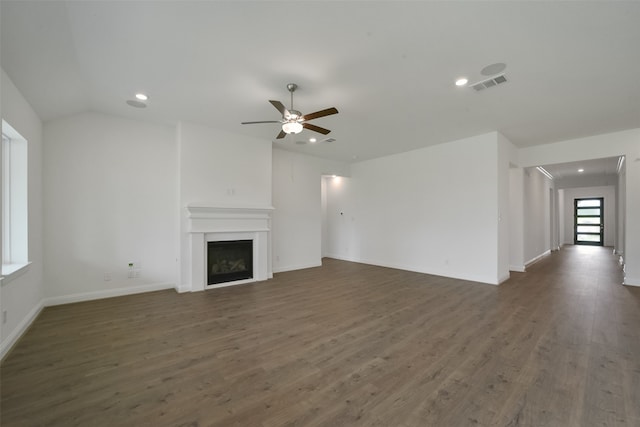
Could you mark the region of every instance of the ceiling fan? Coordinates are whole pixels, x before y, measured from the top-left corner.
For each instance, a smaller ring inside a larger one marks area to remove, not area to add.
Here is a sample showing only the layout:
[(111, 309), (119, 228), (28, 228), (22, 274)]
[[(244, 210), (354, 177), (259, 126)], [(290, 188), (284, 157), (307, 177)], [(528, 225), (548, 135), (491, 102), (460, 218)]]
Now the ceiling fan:
[(282, 123), (282, 129), (275, 139), (282, 139), (288, 134), (297, 134), (301, 132), (303, 128), (326, 135), (331, 132), (329, 129), (324, 128), (308, 123), (308, 121), (318, 118), (338, 113), (338, 110), (334, 107), (329, 108), (312, 113), (303, 115), (298, 111), (293, 108), (293, 94), (298, 86), (294, 83), (288, 83), (287, 88), (291, 95), (291, 108), (287, 110), (281, 102), (272, 100), (268, 101), (282, 114), (282, 120), (264, 121), (260, 121), (242, 122), (241, 124)]

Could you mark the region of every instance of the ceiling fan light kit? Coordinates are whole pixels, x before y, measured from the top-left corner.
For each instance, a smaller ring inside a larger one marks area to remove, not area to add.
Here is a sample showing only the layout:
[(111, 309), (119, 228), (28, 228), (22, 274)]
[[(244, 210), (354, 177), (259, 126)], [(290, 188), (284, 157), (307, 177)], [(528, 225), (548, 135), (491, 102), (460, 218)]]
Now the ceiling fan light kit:
[(262, 121), (242, 122), (241, 124), (276, 123), (282, 123), (282, 129), (275, 139), (282, 139), (288, 134), (299, 134), (304, 128), (325, 135), (332, 131), (306, 122), (314, 119), (338, 113), (338, 110), (334, 107), (304, 115), (300, 111), (293, 109), (293, 94), (298, 87), (295, 83), (288, 83), (287, 88), (291, 95), (291, 108), (287, 110), (280, 101), (271, 100), (269, 101), (282, 115), (282, 119), (278, 121)]
[(303, 125), (300, 123), (296, 121), (289, 121), (291, 122), (287, 122), (282, 125), (282, 129), (285, 133), (289, 134), (294, 133), (292, 134), (297, 134), (301, 132), (303, 129)]

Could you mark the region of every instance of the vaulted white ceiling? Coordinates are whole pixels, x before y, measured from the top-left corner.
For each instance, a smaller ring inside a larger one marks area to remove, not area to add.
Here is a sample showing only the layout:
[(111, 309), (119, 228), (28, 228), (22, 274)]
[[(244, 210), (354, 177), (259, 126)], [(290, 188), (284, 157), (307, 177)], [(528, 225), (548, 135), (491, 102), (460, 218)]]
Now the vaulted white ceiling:
[[(272, 141), (278, 132), (278, 124), (240, 125), (241, 121), (279, 119), (279, 113), (267, 101), (274, 98), (289, 106), (288, 82), (298, 83), (294, 106), (304, 114), (335, 105), (341, 113), (312, 122), (332, 130), (333, 143), (300, 145), (295, 143), (320, 135), (306, 131), (281, 143), (285, 148), (345, 161), (369, 159), (496, 130), (521, 147), (640, 127), (640, 2), (426, 2), (302, 1), (298, 2), (244, 1), (1, 1), (1, 65), (44, 121), (84, 111), (93, 111), (170, 124), (183, 120)], [(479, 92), (453, 85), (456, 78), (464, 75), (472, 82), (484, 79), (479, 70), (495, 62), (506, 63), (507, 83)], [(139, 91), (149, 94), (148, 109), (135, 109), (124, 103)]]

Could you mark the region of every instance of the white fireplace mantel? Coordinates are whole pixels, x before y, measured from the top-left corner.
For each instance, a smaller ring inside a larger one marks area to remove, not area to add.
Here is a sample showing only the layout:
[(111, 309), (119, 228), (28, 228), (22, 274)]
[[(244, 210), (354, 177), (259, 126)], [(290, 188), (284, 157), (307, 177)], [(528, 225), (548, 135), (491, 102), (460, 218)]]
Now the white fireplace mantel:
[(244, 231), (248, 230), (255, 231), (259, 229), (266, 230), (270, 230), (270, 224), (271, 214), (274, 209), (273, 207), (240, 206), (211, 206), (196, 204), (187, 205), (188, 231), (192, 233), (196, 232), (237, 231)]
[[(209, 288), (266, 280), (273, 277), (271, 257), (271, 215), (274, 208), (270, 206), (219, 206), (204, 204), (190, 204), (186, 207), (187, 213), (187, 231), (190, 237), (191, 259), (191, 291), (200, 291)], [(206, 258), (207, 254), (206, 247), (208, 241), (223, 241), (226, 240), (253, 240), (253, 267), (254, 277), (250, 279), (207, 286)]]

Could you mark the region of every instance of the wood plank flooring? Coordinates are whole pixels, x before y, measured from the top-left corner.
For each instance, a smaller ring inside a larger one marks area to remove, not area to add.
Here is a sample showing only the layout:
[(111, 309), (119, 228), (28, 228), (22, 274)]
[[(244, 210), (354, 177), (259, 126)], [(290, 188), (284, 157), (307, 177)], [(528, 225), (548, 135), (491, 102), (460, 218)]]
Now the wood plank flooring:
[(1, 426), (373, 426), (640, 426), (640, 288), (623, 287), (620, 268), (609, 248), (567, 246), (530, 267), (528, 273), (512, 273), (512, 278), (499, 287), (330, 259), (325, 259), (322, 267), (278, 274), (270, 281), (187, 294), (164, 291), (46, 308), (1, 365)]

